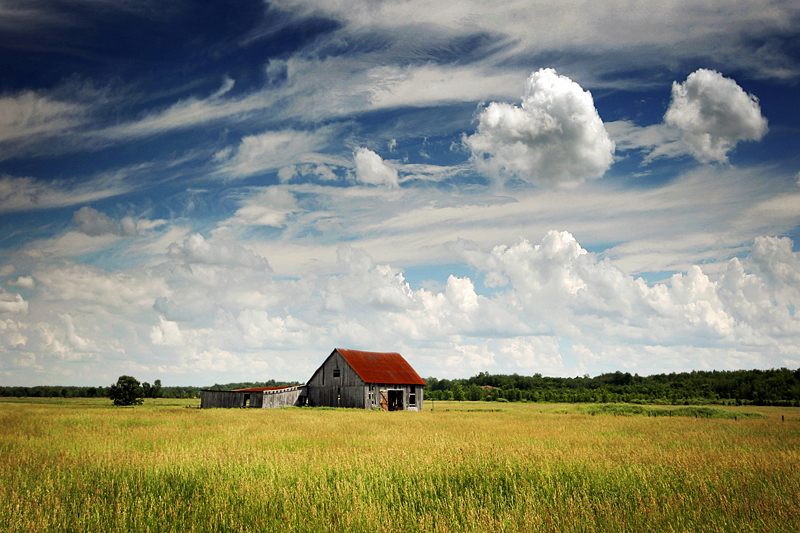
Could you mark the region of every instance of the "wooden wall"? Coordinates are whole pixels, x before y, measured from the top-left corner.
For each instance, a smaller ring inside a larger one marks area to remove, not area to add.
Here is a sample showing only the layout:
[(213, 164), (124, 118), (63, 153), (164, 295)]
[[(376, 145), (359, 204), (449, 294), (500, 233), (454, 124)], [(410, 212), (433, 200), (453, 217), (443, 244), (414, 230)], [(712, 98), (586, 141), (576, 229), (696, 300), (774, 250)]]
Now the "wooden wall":
[(301, 399), (305, 397), (306, 391), (306, 386), (297, 386), (284, 390), (243, 392), (237, 391), (219, 391), (207, 390), (201, 392), (201, 408), (276, 408), (300, 405)]
[(201, 408), (234, 408), (245, 407), (245, 397), (250, 399), (261, 394), (259, 393), (252, 393), (228, 391), (221, 391), (205, 390), (201, 392)]
[[(308, 398), (310, 406), (321, 406), (355, 408), (367, 409), (380, 408), (380, 390), (403, 390), (403, 405), (405, 410), (422, 410), (423, 400), (422, 386), (414, 385), (380, 384), (366, 384), (338, 352), (334, 351), (310, 379), (308, 383)], [(413, 389), (416, 393), (416, 405), (410, 407), (409, 398)], [(334, 377), (334, 371), (337, 367), (340, 372), (339, 377)], [(370, 390), (374, 394), (370, 402)]]
[(269, 391), (264, 391), (259, 400), (260, 405), (257, 407), (268, 408), (279, 408), (291, 406), (297, 406), (301, 404), (301, 400), (305, 398), (306, 394), (306, 386), (299, 386), (283, 390)]
[[(366, 396), (366, 384), (341, 356), (338, 351), (334, 351), (310, 379), (308, 383), (308, 393), (309, 405), (314, 406), (344, 407), (353, 408), (365, 408)], [(334, 369), (341, 371), (339, 377), (334, 377)]]

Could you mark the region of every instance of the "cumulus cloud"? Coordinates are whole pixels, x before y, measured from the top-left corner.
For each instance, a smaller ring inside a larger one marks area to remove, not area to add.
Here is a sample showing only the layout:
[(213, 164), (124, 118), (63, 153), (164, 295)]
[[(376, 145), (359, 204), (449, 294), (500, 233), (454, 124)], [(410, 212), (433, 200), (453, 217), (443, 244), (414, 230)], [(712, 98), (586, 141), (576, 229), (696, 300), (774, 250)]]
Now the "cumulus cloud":
[(71, 315), (65, 313), (59, 315), (66, 328), (66, 340), (74, 351), (81, 352), (94, 352), (98, 351), (96, 344), (90, 340), (83, 337), (78, 334)]
[(116, 223), (105, 214), (88, 206), (85, 206), (73, 214), (73, 221), (78, 227), (81, 232), (90, 236), (97, 236), (110, 233), (117, 233), (118, 229)]
[(733, 80), (725, 77), (713, 70), (699, 69), (689, 75), (684, 83), (673, 82), (672, 91), (672, 100), (664, 118), (666, 123), (679, 129), (692, 154), (701, 162), (718, 161), (727, 161), (727, 154), (740, 141), (758, 141), (768, 132), (767, 120), (763, 117), (756, 97), (747, 93)]
[(753, 265), (755, 270), (762, 276), (768, 289), (774, 298), (785, 302), (789, 299), (800, 300), (800, 253), (793, 252), (793, 241), (787, 237), (759, 237), (755, 239), (752, 251), (748, 257), (748, 264)]
[(153, 326), (150, 335), (150, 339), (153, 344), (159, 346), (179, 346), (183, 344), (183, 337), (177, 323), (166, 319), (162, 315), (159, 319), (159, 324)]
[(610, 139), (596, 110), (590, 93), (565, 76), (559, 76), (554, 69), (542, 69), (532, 73), (526, 82), (521, 106), (493, 102), (481, 112), (476, 133), (464, 138), (464, 143), (472, 152), (472, 159), (480, 170), (494, 177), (511, 177), (539, 184), (575, 183), (602, 176), (613, 163), (614, 144)]
[(88, 206), (85, 206), (74, 213), (73, 222), (77, 225), (80, 232), (90, 236), (99, 236), (109, 234), (123, 236), (134, 236), (138, 234), (136, 224), (132, 217), (126, 216), (121, 219), (119, 225), (106, 214)]
[[(585, 250), (569, 231), (550, 231), (536, 243), (524, 239), (486, 249), (462, 243), (458, 249), (479, 274), (474, 277), (450, 274), (438, 288), (413, 288), (400, 268), (375, 262), (366, 250), (344, 245), (338, 249), (338, 268), (292, 279), (274, 278), (255, 268), (263, 259), (242, 247), (225, 247), (194, 234), (171, 248), (172, 258), (192, 264), (192, 269), (171, 262), (152, 269), (142, 268), (115, 274), (83, 266), (41, 269), (34, 273), (38, 288), (29, 312), (20, 295), (1, 293), (0, 350), (34, 351), (45, 360), (73, 360), (81, 354), (114, 353), (122, 360), (161, 361), (169, 373), (199, 373), (221, 363), (210, 356), (221, 350), (227, 355), (224, 372), (249, 372), (249, 361), (258, 361), (273, 373), (284, 350), (294, 351), (303, 365), (314, 367), (319, 346), (344, 345), (396, 350), (415, 358), (421, 353), (429, 354), (428, 369), (438, 375), (463, 376), (465, 371), (515, 372), (566, 375), (626, 368), (639, 373), (697, 367), (696, 356), (715, 368), (736, 368), (742, 365), (793, 366), (800, 363), (800, 320), (793, 313), (800, 300), (800, 256), (788, 238), (759, 237), (748, 256), (712, 267), (694, 265), (662, 282), (652, 284), (625, 273), (612, 261)], [(87, 314), (76, 315), (77, 310), (98, 309), (97, 324), (87, 328)], [(287, 379), (301, 379), (306, 374), (288, 366), (282, 372)], [(48, 324), (42, 313), (62, 318), (57, 325)], [(571, 367), (562, 358), (564, 349), (571, 355)], [(194, 268), (197, 263), (215, 268)]]
[(12, 280), (8, 282), (9, 285), (21, 288), (29, 289), (33, 289), (35, 286), (35, 282), (32, 276), (19, 276), (16, 280)]
[(64, 266), (60, 265), (49, 265), (37, 270), (35, 276), (39, 284), (40, 292), (48, 302), (58, 301), (61, 305), (70, 306), (87, 303), (112, 308), (116, 312), (127, 307), (127, 311), (134, 314), (141, 310), (151, 308), (155, 299), (169, 294), (169, 287), (163, 278), (153, 276), (149, 270), (108, 272), (100, 268), (85, 265), (69, 264)]
[(391, 187), (399, 187), (397, 170), (384, 162), (380, 155), (366, 148), (361, 147), (354, 153), (355, 171), (356, 179), (363, 183), (375, 185), (385, 185)]
[(771, 343), (771, 337), (779, 331), (786, 335), (800, 335), (800, 322), (794, 318), (792, 307), (800, 301), (800, 294), (792, 288), (800, 275), (800, 257), (792, 252), (790, 239), (761, 238), (757, 240), (746, 263), (752, 266), (753, 273), (747, 273), (738, 258), (730, 260), (725, 271), (715, 280), (695, 264), (687, 272), (674, 274), (667, 282), (649, 285), (642, 279), (625, 274), (607, 259), (601, 259), (583, 249), (570, 233), (551, 231), (536, 246), (523, 239), (511, 246), (497, 246), (489, 254), (465, 248), (465, 256), (477, 267), (486, 272), (487, 283), (506, 287), (509, 304), (532, 322), (539, 322), (560, 335), (605, 338), (604, 342), (671, 345), (715, 342), (730, 346), (740, 343)]
[(209, 242), (201, 234), (194, 234), (184, 239), (183, 244), (173, 243), (168, 248), (168, 257), (182, 260), (188, 263), (248, 268), (253, 270), (272, 271), (267, 259), (262, 257), (240, 245), (231, 243)]
[(7, 313), (11, 314), (16, 313), (26, 314), (28, 311), (28, 302), (22, 298), (21, 294), (14, 294), (6, 292), (0, 289), (0, 313)]

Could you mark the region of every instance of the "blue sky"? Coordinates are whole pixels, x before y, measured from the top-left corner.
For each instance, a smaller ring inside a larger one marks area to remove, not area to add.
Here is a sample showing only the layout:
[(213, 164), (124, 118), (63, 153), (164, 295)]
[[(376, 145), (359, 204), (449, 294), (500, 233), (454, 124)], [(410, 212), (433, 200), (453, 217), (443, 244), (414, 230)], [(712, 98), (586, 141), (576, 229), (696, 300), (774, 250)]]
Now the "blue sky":
[(423, 376), (466, 377), (479, 372), (571, 376), (620, 370), (644, 374), (701, 369), (800, 367), (800, 170), (800, 7), (789, 1), (546, 2), (310, 1), (216, 3), (187, 1), (28, 0), (0, 5), (0, 385), (107, 384), (122, 374), (179, 385), (276, 378), (304, 380), (334, 347), (401, 352)]

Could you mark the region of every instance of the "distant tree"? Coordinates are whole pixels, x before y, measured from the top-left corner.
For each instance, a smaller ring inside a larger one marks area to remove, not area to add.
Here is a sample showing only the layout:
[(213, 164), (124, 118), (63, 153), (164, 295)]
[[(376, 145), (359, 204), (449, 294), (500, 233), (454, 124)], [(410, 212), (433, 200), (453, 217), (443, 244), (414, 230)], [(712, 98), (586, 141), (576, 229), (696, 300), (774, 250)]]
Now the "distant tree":
[(128, 406), (139, 405), (143, 403), (144, 392), (138, 380), (130, 376), (120, 376), (116, 384), (112, 385), (109, 390), (109, 397), (116, 406)]
[(153, 398), (157, 398), (161, 397), (162, 389), (161, 379), (156, 379), (153, 384), (150, 390), (150, 395), (149, 397)]
[(459, 383), (454, 383), (453, 387), (452, 388), (453, 399), (457, 401), (462, 401), (465, 399), (462, 385)]
[(483, 399), (483, 395), (482, 390), (477, 384), (473, 383), (468, 387), (466, 394), (467, 398), (471, 401), (478, 401)]

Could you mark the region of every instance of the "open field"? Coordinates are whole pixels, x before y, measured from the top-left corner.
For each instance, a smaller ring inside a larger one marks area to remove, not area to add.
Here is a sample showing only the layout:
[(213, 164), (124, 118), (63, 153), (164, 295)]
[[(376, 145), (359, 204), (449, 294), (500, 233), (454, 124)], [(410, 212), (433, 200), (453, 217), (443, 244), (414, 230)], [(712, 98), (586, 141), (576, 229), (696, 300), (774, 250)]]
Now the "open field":
[[(113, 408), (106, 399), (5, 399), (0, 402), (0, 531), (454, 531), (800, 531), (800, 408), (736, 407), (736, 419), (683, 416), (647, 416), (628, 412), (621, 406), (436, 402), (434, 411), (391, 413), (325, 409), (241, 410), (198, 410), (199, 400), (150, 400), (138, 408)], [(764, 417), (746, 418), (743, 412)]]

